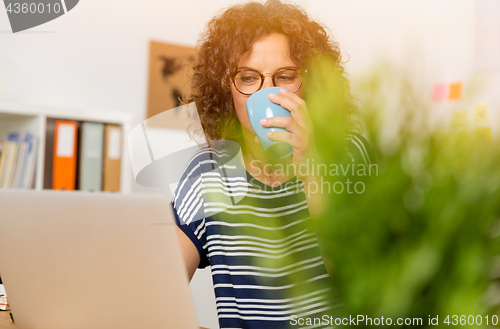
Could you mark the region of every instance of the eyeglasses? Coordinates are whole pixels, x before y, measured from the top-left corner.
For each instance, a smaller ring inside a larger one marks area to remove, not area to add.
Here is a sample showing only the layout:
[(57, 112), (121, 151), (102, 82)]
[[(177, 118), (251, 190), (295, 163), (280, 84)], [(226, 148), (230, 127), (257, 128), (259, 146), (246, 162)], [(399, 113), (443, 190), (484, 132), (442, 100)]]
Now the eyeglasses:
[(239, 69), (233, 76), (233, 83), (236, 89), (241, 93), (245, 95), (250, 95), (261, 89), (264, 83), (265, 75), (272, 75), (272, 79), (274, 87), (283, 87), (295, 92), (301, 87), (302, 81), (301, 72), (296, 69), (285, 68), (277, 70), (275, 73), (261, 73), (255, 70), (249, 69)]

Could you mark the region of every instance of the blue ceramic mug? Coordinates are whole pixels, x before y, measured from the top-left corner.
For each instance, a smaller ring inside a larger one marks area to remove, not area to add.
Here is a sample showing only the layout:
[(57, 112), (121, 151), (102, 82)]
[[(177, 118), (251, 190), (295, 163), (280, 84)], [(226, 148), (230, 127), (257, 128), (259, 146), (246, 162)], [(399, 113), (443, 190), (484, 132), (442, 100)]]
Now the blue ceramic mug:
[(293, 148), (288, 143), (273, 141), (267, 137), (267, 132), (287, 132), (287, 130), (283, 128), (271, 127), (264, 127), (260, 124), (260, 120), (272, 117), (291, 117), (291, 112), (281, 106), (270, 101), (269, 96), (270, 93), (279, 94), (279, 89), (287, 89), (280, 87), (271, 87), (259, 90), (250, 96), (246, 103), (247, 112), (251, 126), (259, 139), (264, 149), (266, 155), (273, 158), (282, 158), (292, 154)]

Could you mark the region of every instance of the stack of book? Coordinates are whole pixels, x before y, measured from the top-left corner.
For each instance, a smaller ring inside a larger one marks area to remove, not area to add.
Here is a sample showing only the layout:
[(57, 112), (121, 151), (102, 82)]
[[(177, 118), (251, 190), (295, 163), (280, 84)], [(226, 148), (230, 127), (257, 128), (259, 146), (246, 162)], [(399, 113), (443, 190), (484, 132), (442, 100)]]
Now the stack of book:
[(34, 186), (34, 182), (37, 154), (38, 140), (35, 136), (28, 132), (15, 132), (7, 135), (7, 139), (0, 143), (0, 188), (31, 188)]
[(102, 191), (111, 191), (116, 192), (120, 191), (120, 186), (122, 135), (122, 126), (95, 122), (84, 122), (68, 120), (48, 119), (47, 123), (45, 157), (44, 176), (44, 189), (67, 190)]

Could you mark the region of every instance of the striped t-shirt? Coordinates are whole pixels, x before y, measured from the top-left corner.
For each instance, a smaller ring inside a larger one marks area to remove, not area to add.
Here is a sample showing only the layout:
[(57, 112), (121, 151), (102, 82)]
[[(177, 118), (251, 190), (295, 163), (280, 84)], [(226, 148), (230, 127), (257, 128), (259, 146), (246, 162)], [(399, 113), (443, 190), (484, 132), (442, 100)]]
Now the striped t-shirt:
[[(333, 316), (337, 305), (333, 304), (331, 281), (323, 262), (315, 234), (310, 230), (311, 220), (302, 183), (296, 176), (278, 187), (270, 187), (254, 178), (245, 170), (241, 176), (228, 174), (236, 168), (228, 164), (220, 165), (222, 159), (231, 155), (221, 149), (204, 148), (195, 153), (185, 170), (173, 198), (173, 205), (177, 224), (196, 246), (200, 256), (199, 268), (211, 266), (220, 329), (246, 328), (271, 329), (286, 328), (328, 328), (330, 325), (293, 325), (293, 319), (304, 318), (320, 318), (324, 315)], [(372, 158), (367, 143), (359, 134), (348, 135), (347, 152), (354, 162), (369, 164)]]

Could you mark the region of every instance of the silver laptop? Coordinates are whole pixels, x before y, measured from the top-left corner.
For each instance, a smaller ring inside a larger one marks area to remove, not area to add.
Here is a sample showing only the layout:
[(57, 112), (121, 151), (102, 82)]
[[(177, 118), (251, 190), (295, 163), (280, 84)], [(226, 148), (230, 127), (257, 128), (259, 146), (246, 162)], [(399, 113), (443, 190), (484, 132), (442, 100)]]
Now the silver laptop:
[(198, 328), (189, 290), (186, 271), (176, 233), (176, 229), (170, 204), (164, 196), (145, 196), (98, 193), (48, 191), (39, 192), (31, 191), (0, 190), (0, 275), (5, 286), (14, 319), (19, 329), (117, 329), (158, 328), (193, 329)]

